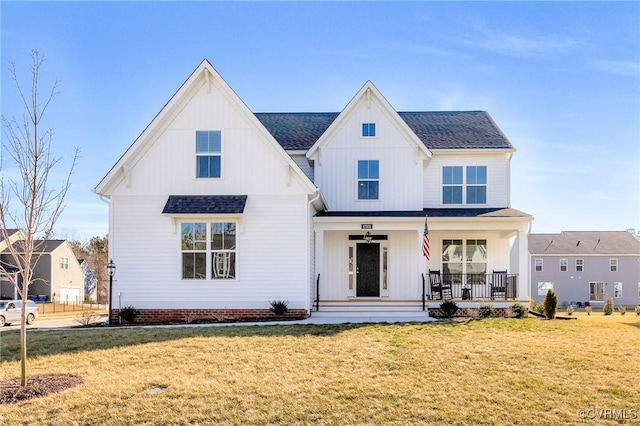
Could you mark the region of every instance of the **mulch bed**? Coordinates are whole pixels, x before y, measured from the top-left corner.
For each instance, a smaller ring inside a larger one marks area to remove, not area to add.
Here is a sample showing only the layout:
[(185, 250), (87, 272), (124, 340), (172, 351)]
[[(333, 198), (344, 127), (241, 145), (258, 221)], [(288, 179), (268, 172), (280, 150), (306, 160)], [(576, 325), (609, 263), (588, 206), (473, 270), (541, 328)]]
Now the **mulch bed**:
[(0, 381), (0, 404), (14, 403), (23, 401), (34, 398), (43, 397), (50, 394), (59, 392), (80, 385), (83, 381), (81, 377), (74, 375), (44, 375), (40, 376), (27, 377), (27, 387), (20, 386), (20, 378)]

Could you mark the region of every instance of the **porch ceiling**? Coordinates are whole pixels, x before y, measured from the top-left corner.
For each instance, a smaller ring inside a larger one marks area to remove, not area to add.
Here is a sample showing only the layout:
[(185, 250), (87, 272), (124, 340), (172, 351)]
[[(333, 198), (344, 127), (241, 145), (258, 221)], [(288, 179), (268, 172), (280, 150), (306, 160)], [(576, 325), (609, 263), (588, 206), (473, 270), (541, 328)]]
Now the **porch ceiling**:
[(321, 218), (419, 218), (427, 217), (432, 218), (487, 218), (491, 217), (496, 218), (509, 218), (532, 219), (531, 215), (512, 208), (425, 208), (427, 209), (412, 211), (325, 211), (316, 213), (316, 217)]

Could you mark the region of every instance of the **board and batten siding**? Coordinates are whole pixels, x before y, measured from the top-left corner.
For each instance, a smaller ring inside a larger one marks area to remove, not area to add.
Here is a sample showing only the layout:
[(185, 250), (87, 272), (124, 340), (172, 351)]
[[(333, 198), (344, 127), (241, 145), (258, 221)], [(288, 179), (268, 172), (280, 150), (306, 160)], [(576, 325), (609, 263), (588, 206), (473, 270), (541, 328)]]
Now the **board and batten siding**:
[[(435, 152), (429, 161), (424, 162), (423, 187), (423, 208), (435, 208), (444, 206), (442, 202), (442, 168), (446, 166), (487, 166), (487, 203), (482, 205), (474, 204), (468, 206), (479, 207), (506, 207), (510, 205), (510, 153), (470, 153), (466, 155)], [(456, 205), (445, 205), (450, 208)]]
[(268, 309), (270, 300), (289, 300), (291, 309), (305, 309), (308, 275), (306, 258), (307, 252), (306, 196), (268, 196), (250, 195), (237, 229), (236, 280), (181, 280), (180, 226), (181, 222), (205, 222), (234, 220), (220, 216), (200, 216), (174, 220), (160, 213), (167, 197), (157, 196), (114, 197), (112, 207), (115, 224), (112, 229), (114, 261), (118, 267), (114, 283), (114, 296), (119, 294), (122, 306), (131, 304), (142, 309), (182, 308), (187, 309), (205, 308), (212, 309), (236, 308), (255, 309)]

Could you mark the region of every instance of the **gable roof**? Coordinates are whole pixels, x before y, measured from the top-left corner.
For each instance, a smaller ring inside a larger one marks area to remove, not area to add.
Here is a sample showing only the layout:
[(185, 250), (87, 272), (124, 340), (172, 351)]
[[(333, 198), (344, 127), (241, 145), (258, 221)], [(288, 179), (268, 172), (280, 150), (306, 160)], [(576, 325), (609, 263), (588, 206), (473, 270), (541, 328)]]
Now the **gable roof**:
[[(51, 253), (67, 241), (65, 240), (34, 240), (34, 246), (38, 248), (36, 251), (38, 253)], [(23, 241), (17, 241), (12, 244), (17, 249), (18, 253), (21, 253), (23, 249)], [(9, 252), (9, 248), (4, 248), (3, 253)]]
[[(512, 145), (487, 112), (483, 111), (449, 111), (435, 112), (397, 112), (399, 116), (429, 150), (438, 149), (514, 149)], [(255, 115), (285, 150), (309, 150), (341, 113), (335, 112), (317, 112), (313, 113), (256, 113)]]
[(317, 188), (279, 144), (227, 83), (218, 73), (207, 59), (204, 59), (125, 152), (102, 179), (94, 189), (95, 193), (108, 196), (114, 186), (127, 176), (128, 171), (150, 147), (158, 136), (190, 100), (203, 85), (215, 84), (235, 105), (237, 109), (250, 124), (254, 125), (257, 132), (263, 136), (267, 143), (275, 149), (280, 157), (294, 172), (300, 179), (303, 185), (310, 194), (316, 192)]
[(391, 122), (396, 124), (399, 131), (405, 135), (405, 140), (409, 143), (414, 144), (417, 148), (426, 158), (430, 158), (431, 154), (427, 148), (417, 136), (399, 116), (397, 112), (373, 84), (371, 81), (367, 81), (363, 86), (349, 102), (328, 127), (319, 139), (311, 146), (306, 154), (307, 158), (313, 158), (323, 145), (329, 143), (332, 137), (332, 133), (336, 132), (341, 126), (352, 114), (361, 102), (365, 102), (366, 108), (370, 107), (372, 100), (378, 101), (382, 113), (385, 113)]
[(215, 195), (211, 196), (205, 195), (173, 195), (168, 198), (162, 212), (164, 214), (236, 214), (243, 213), (248, 195)]
[(565, 231), (558, 234), (529, 234), (529, 252), (533, 255), (620, 255), (625, 254), (636, 255), (640, 255), (640, 242), (631, 233), (624, 231)]

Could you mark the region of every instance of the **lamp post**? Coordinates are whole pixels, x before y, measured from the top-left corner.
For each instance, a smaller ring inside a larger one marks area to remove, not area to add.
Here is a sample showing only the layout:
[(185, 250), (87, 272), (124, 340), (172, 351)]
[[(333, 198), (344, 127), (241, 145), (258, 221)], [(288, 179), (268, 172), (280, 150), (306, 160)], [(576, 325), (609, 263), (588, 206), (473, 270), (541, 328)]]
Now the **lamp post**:
[(113, 261), (114, 260), (110, 260), (107, 266), (107, 269), (109, 277), (109, 295), (108, 320), (108, 324), (110, 327), (111, 323), (112, 301), (112, 293), (113, 277), (115, 274), (116, 267)]

